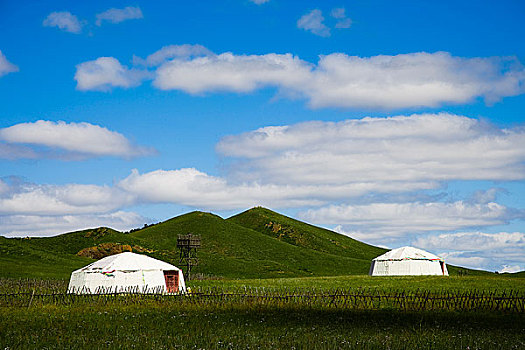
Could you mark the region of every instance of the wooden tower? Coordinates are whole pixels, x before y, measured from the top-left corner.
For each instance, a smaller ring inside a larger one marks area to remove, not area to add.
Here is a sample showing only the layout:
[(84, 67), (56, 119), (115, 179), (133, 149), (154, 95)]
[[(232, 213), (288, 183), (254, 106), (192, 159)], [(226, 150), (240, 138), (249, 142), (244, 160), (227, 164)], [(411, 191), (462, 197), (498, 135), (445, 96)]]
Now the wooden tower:
[(197, 249), (201, 247), (201, 239), (200, 235), (194, 235), (190, 233), (186, 235), (178, 235), (177, 246), (180, 251), (180, 258), (179, 263), (187, 266), (187, 275), (186, 277), (189, 281), (192, 267), (198, 265)]

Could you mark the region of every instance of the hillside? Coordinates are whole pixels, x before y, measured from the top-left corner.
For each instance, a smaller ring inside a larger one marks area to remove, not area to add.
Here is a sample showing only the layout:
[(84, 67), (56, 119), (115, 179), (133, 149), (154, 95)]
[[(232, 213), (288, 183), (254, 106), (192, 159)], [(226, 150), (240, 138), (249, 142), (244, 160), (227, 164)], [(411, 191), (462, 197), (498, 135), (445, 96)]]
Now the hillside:
[(174, 250), (177, 235), (183, 233), (191, 233), (201, 235), (203, 244), (198, 253), (202, 264), (196, 268), (196, 272), (217, 276), (250, 278), (265, 277), (274, 277), (311, 276), (353, 274), (363, 274), (368, 272), (370, 260), (353, 258), (350, 254), (346, 256), (332, 252), (323, 252), (305, 247), (291, 244), (251, 229), (209, 213), (193, 212), (167, 221), (163, 223), (129, 234), (145, 246), (151, 247), (165, 253), (164, 258), (173, 262), (178, 263), (178, 251)]
[[(123, 233), (107, 228), (99, 228), (74, 232), (46, 238), (17, 239), (0, 237), (0, 277), (39, 277), (67, 279), (72, 271), (106, 255), (126, 251), (144, 253), (179, 266), (179, 252), (176, 246), (177, 235), (190, 233), (201, 235), (203, 247), (199, 250), (200, 265), (194, 268), (193, 272), (212, 277), (241, 278), (257, 278), (359, 275), (367, 274), (371, 259), (385, 252), (383, 249), (366, 244), (337, 233), (301, 222), (264, 208), (253, 208), (230, 218), (224, 219), (211, 213), (193, 212), (176, 217), (161, 223), (128, 233)], [(449, 271), (454, 274), (456, 270), (452, 267)]]
[(331, 254), (359, 259), (364, 259), (368, 261), (373, 258), (384, 253), (385, 249), (380, 248), (366, 244), (343, 235), (296, 220), (261, 207), (255, 207), (226, 220), (264, 234), (276, 239), (296, 246)]
[(72, 271), (93, 262), (93, 259), (76, 255), (80, 250), (106, 243), (125, 244), (133, 244), (133, 240), (129, 235), (107, 228), (102, 227), (94, 229), (73, 232), (45, 238), (10, 238), (0, 237), (0, 277), (68, 278)]

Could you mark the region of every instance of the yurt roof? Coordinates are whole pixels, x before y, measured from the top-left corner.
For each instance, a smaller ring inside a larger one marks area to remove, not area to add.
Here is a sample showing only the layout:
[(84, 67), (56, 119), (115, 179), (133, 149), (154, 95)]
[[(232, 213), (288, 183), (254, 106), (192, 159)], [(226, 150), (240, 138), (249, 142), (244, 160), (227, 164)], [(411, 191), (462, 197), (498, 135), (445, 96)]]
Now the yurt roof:
[(86, 266), (76, 271), (82, 271), (86, 272), (91, 271), (111, 271), (115, 270), (126, 271), (151, 270), (179, 270), (178, 268), (172, 265), (145, 255), (132, 253), (131, 251), (113, 255), (101, 259)]
[(423, 250), (409, 246), (405, 246), (400, 248), (394, 249), (384, 254), (377, 257), (373, 260), (377, 261), (394, 260), (443, 260), (443, 259), (433, 254)]

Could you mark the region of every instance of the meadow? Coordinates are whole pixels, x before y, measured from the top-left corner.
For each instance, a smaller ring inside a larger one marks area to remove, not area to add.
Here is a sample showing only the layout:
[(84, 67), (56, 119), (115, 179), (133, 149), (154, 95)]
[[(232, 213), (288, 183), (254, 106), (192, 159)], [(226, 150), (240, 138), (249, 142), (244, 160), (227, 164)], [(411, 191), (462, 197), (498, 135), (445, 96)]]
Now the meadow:
[[(524, 315), (525, 285), (523, 279), (504, 276), (436, 278), (427, 277), (373, 278), (366, 276), (249, 280), (205, 280), (187, 282), (193, 292), (187, 296), (135, 295), (76, 296), (63, 294), (68, 282), (63, 280), (15, 279), (0, 279), (0, 330), (0, 344), (2, 348), (19, 349), (44, 348), (85, 348), (87, 344), (95, 348), (237, 349), (267, 348), (326, 349), (422, 348), (433, 349), (517, 349), (525, 347), (525, 319)], [(459, 303), (453, 308), (404, 307), (399, 303), (380, 303), (366, 298), (374, 293), (380, 295), (413, 296), (420, 296), (413, 305), (431, 305), (423, 296), (478, 296), (499, 298), (513, 295), (523, 308), (478, 308)]]

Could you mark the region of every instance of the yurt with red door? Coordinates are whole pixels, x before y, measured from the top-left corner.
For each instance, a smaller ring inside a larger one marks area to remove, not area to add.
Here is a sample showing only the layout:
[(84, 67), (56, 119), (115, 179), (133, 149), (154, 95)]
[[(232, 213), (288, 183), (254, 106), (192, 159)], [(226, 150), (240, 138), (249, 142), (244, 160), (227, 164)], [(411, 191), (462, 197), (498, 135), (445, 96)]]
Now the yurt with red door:
[(182, 293), (186, 292), (186, 288), (182, 271), (177, 267), (160, 260), (145, 255), (129, 252), (125, 252), (103, 258), (84, 267), (73, 272), (71, 276), (68, 288), (68, 293), (81, 294), (135, 293), (152, 293), (161, 294)]

